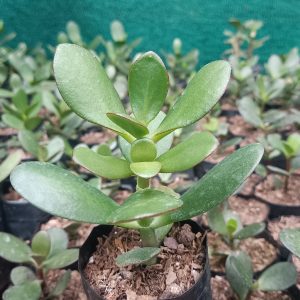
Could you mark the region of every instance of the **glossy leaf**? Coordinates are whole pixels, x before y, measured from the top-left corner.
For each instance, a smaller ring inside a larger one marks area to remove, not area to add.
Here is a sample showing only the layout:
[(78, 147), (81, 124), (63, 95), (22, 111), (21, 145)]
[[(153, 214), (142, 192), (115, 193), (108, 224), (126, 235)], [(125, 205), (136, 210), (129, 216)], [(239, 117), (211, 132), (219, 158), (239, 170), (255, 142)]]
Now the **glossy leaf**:
[(215, 61), (204, 66), (191, 80), (183, 93), (168, 113), (166, 117), (160, 125), (153, 139), (158, 140), (165, 136), (176, 129), (187, 126), (197, 121), (210, 111), (223, 94), (229, 81), (231, 68), (228, 62), (224, 61)]
[(145, 139), (140, 139), (135, 141), (131, 146), (130, 155), (132, 161), (135, 162), (148, 162), (152, 161), (156, 158), (157, 152), (155, 143), (151, 140), (147, 138), (143, 138)]
[(191, 168), (201, 161), (213, 152), (216, 148), (218, 144), (217, 140), (211, 133), (207, 132), (198, 132), (193, 134), (185, 140), (168, 151), (161, 156), (157, 159), (162, 165), (160, 172), (163, 173), (170, 173), (182, 171), (186, 170)]
[(28, 245), (20, 239), (10, 234), (2, 232), (0, 232), (0, 256), (9, 261), (19, 263), (23, 263), (30, 262), (31, 260), (32, 251)]
[(31, 282), (25, 283), (21, 285), (13, 286), (9, 288), (4, 292), (3, 296), (3, 300), (21, 300), (19, 299), (26, 300), (36, 300), (40, 299), (41, 291), (42, 293), (41, 285), (39, 280), (36, 280)]
[(153, 52), (147, 52), (139, 57), (131, 66), (129, 72), (129, 83), (128, 81), (130, 102), (133, 113), (137, 119), (147, 124), (158, 114), (162, 107), (168, 91), (168, 74), (160, 58)]
[(300, 228), (288, 228), (290, 229), (285, 229), (281, 231), (280, 235), (280, 239), (281, 241), (287, 249), (291, 251), (292, 253), (300, 258)]
[(49, 253), (51, 245), (50, 237), (46, 231), (40, 231), (36, 234), (35, 234), (32, 240), (31, 247), (34, 254), (39, 256), (46, 257)]
[(253, 283), (253, 276), (252, 263), (250, 258), (245, 252), (239, 252), (229, 255), (226, 261), (226, 277), (234, 291), (238, 294), (238, 295), (241, 300), (245, 300)]
[(8, 177), (11, 172), (20, 162), (22, 158), (22, 153), (19, 149), (18, 151), (16, 151), (7, 156), (4, 161), (0, 164), (0, 182), (1, 182), (7, 177)]
[(139, 162), (131, 163), (130, 166), (131, 171), (136, 175), (141, 177), (144, 178), (150, 178), (158, 174), (161, 168), (161, 163), (159, 162), (153, 161), (155, 162)]
[(42, 265), (43, 267), (44, 268), (48, 270), (52, 269), (56, 269), (63, 268), (77, 261), (79, 254), (79, 249), (67, 249), (59, 252), (52, 256), (48, 259), (44, 261)]
[(23, 284), (27, 282), (34, 281), (36, 278), (35, 274), (33, 272), (30, 268), (23, 266), (18, 266), (13, 269), (10, 274), (11, 282), (15, 285), (19, 285)]
[(105, 224), (108, 216), (115, 211), (118, 206), (113, 200), (89, 184), (85, 182), (79, 177), (59, 167), (47, 163), (35, 162), (30, 162), (19, 165), (11, 174), (11, 182), (17, 192), (34, 205), (45, 211), (58, 216), (83, 222), (98, 223)]
[(150, 247), (145, 247), (141, 248), (136, 248), (122, 254), (117, 257), (116, 262), (117, 266), (122, 267), (129, 266), (129, 265), (146, 263), (146, 262), (155, 257), (159, 254), (160, 250), (160, 248)]
[(233, 194), (253, 171), (263, 155), (263, 147), (259, 144), (253, 144), (241, 148), (228, 156), (221, 162), (212, 169), (196, 183), (186, 192), (182, 195), (183, 206), (177, 211), (171, 214), (171, 220), (174, 222), (188, 219), (208, 211), (219, 204)]
[(144, 189), (133, 194), (128, 198), (126, 200), (109, 218), (109, 223), (119, 223), (148, 218), (162, 214), (176, 209), (182, 205), (182, 201), (176, 197), (170, 195), (157, 190), (149, 189)]
[(82, 146), (74, 148), (73, 157), (74, 161), (82, 166), (96, 175), (101, 177), (105, 177), (111, 179), (118, 179), (125, 178), (129, 177), (133, 175), (133, 173), (130, 168), (130, 164), (126, 160), (122, 159), (112, 156), (101, 155), (86, 147), (80, 147)]
[(265, 227), (265, 223), (256, 223), (244, 227), (244, 228), (240, 230), (235, 234), (234, 238), (241, 239), (246, 239), (250, 237), (253, 237), (259, 234), (264, 231)]
[(120, 128), (113, 123), (106, 115), (107, 112), (121, 113), (125, 113), (124, 109), (117, 93), (109, 79), (105, 71), (96, 57), (89, 51), (77, 45), (65, 44), (60, 44), (57, 48), (54, 60), (54, 71), (57, 84), (60, 92), (65, 101), (72, 109), (76, 114), (89, 121), (112, 129), (118, 132), (124, 132)]
[(136, 138), (140, 138), (148, 134), (148, 130), (146, 126), (136, 120), (135, 120), (124, 114), (111, 113), (107, 113), (108, 118), (113, 122)]
[(297, 280), (297, 272), (295, 267), (292, 263), (286, 262), (280, 262), (273, 265), (263, 272), (257, 281), (258, 285), (258, 289), (264, 291), (275, 291), (284, 290), (295, 284)]

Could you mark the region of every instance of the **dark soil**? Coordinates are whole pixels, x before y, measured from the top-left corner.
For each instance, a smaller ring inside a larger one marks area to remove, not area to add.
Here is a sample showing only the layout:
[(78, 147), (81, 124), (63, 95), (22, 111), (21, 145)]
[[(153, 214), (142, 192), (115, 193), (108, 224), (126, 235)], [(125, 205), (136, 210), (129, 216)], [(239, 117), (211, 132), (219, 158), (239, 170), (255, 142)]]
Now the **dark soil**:
[(203, 266), (205, 258), (205, 250), (203, 244), (204, 235), (200, 233), (194, 234), (188, 224), (181, 226), (175, 225), (164, 242), (156, 264), (149, 266), (141, 266), (133, 265), (126, 267), (120, 268), (115, 264), (115, 260), (118, 255), (136, 247), (140, 247), (141, 243), (138, 231), (116, 228), (109, 236), (106, 240), (99, 238), (99, 245), (86, 267), (85, 274), (93, 288), (107, 300), (139, 299), (164, 299), (173, 297), (182, 294), (192, 286), (199, 277), (203, 271)]
[[(254, 272), (258, 272), (263, 270), (277, 259), (277, 249), (263, 238), (249, 238), (241, 241), (237, 247), (237, 249), (245, 251), (251, 258)], [(216, 255), (223, 253), (228, 254), (232, 251), (229, 246), (225, 243), (217, 233), (211, 232), (208, 235), (208, 245), (212, 251), (212, 255), (210, 258), (210, 262), (211, 270), (218, 273), (225, 273), (225, 266), (226, 256)]]
[(245, 225), (249, 225), (255, 223), (263, 222), (267, 220), (269, 209), (268, 205), (265, 204), (257, 200), (253, 199), (244, 199), (237, 196), (233, 196), (228, 199), (229, 205), (232, 211), (236, 212), (239, 216), (241, 220), (241, 222)]
[[(300, 192), (299, 194), (300, 186), (300, 176), (291, 176), (289, 179), (288, 190), (286, 191), (282, 188), (276, 189), (274, 186), (274, 180), (273, 175), (268, 175), (266, 179), (256, 186), (255, 195), (270, 203), (283, 205), (290, 206), (300, 206)], [(284, 183), (285, 176), (280, 176), (280, 180)]]

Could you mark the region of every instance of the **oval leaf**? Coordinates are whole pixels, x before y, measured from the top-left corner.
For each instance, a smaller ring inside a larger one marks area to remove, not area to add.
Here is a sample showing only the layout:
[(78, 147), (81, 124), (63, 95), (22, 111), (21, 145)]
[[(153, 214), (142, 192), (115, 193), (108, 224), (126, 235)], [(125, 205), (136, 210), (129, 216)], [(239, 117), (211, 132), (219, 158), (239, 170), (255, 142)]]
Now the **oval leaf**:
[(280, 239), (284, 246), (294, 254), (300, 258), (300, 228), (295, 228), (297, 229), (284, 229), (280, 234)]
[(109, 221), (111, 223), (119, 223), (142, 219), (156, 216), (176, 209), (182, 205), (182, 201), (175, 197), (156, 190), (148, 189), (144, 189), (146, 190), (139, 191), (133, 194), (110, 216)]
[(284, 290), (295, 284), (297, 280), (297, 272), (295, 267), (292, 263), (286, 262), (279, 262), (270, 267), (265, 271), (261, 275), (258, 280), (258, 289), (265, 291), (275, 291)]
[(248, 293), (253, 283), (253, 276), (252, 263), (250, 258), (245, 252), (239, 252), (229, 255), (226, 261), (226, 276), (231, 286), (238, 295), (241, 300), (246, 299)]
[(133, 119), (126, 115), (114, 113), (107, 113), (108, 118), (113, 122), (136, 138), (140, 138), (148, 134), (149, 133), (147, 127), (141, 123)]
[(74, 161), (93, 173), (98, 176), (105, 177), (109, 179), (118, 179), (125, 178), (129, 177), (133, 175), (133, 173), (130, 168), (130, 164), (126, 160), (122, 159), (112, 156), (106, 156), (98, 154), (92, 150), (86, 147), (78, 147), (74, 149), (73, 156)]
[(12, 262), (21, 263), (29, 262), (33, 259), (31, 258), (32, 252), (30, 248), (25, 242), (18, 238), (10, 234), (2, 232), (0, 232), (0, 256), (7, 260)]
[(217, 140), (210, 132), (204, 132), (200, 133), (198, 132), (193, 134), (181, 143), (176, 146), (165, 153), (157, 159), (162, 165), (160, 172), (163, 173), (170, 173), (182, 171), (186, 170), (194, 166), (205, 158), (213, 152), (216, 148), (218, 144)]
[(118, 206), (113, 200), (89, 184), (85, 182), (79, 177), (59, 167), (48, 163), (34, 162), (29, 162), (20, 165), (11, 173), (11, 182), (15, 189), (26, 199), (39, 208), (54, 215), (83, 222), (98, 223), (106, 224), (106, 219)]
[(153, 52), (148, 52), (139, 57), (131, 66), (129, 72), (129, 80), (128, 84), (130, 101), (133, 113), (137, 119), (147, 124), (157, 115), (162, 107), (168, 91), (168, 74), (160, 58)]
[(120, 255), (116, 258), (116, 262), (117, 266), (122, 267), (129, 266), (129, 265), (146, 263), (146, 262), (155, 257), (159, 254), (160, 250), (160, 248), (150, 247), (144, 247), (142, 248), (136, 248), (129, 251)]
[(50, 228), (47, 232), (49, 236), (51, 245), (48, 257), (50, 257), (57, 254), (59, 252), (63, 250), (67, 249), (68, 245), (68, 236), (65, 230), (58, 228), (53, 227), (55, 228)]
[(1, 182), (7, 177), (8, 177), (12, 170), (18, 165), (21, 160), (22, 156), (22, 152), (18, 150), (13, 153), (10, 154), (0, 165), (0, 182)]
[(255, 223), (257, 224), (252, 224), (245, 227), (239, 231), (235, 234), (234, 238), (241, 239), (246, 239), (250, 237), (253, 237), (259, 234), (264, 231), (265, 227), (265, 223)]
[(35, 281), (30, 282), (20, 285), (11, 287), (6, 290), (3, 295), (3, 300), (21, 300), (19, 299), (26, 300), (36, 300), (40, 299), (41, 291), (42, 293), (41, 284), (39, 280), (35, 280)]
[(166, 117), (160, 125), (154, 137), (154, 140), (158, 140), (165, 136), (172, 131), (178, 128), (184, 127), (197, 121), (210, 111), (212, 108), (218, 101), (223, 94), (229, 81), (230, 77), (231, 68), (228, 62), (224, 61), (215, 61), (204, 66), (191, 80), (183, 93), (168, 113)]
[(108, 112), (121, 113), (125, 112), (118, 95), (107, 75), (96, 56), (89, 51), (79, 46), (70, 44), (60, 44), (56, 50), (53, 66), (57, 85), (61, 94), (65, 101), (72, 109), (76, 114), (89, 121), (122, 133), (124, 131), (110, 121), (106, 114)]
[(48, 270), (52, 269), (56, 269), (63, 268), (77, 261), (79, 253), (79, 249), (67, 249), (59, 252), (52, 256), (48, 259), (44, 261), (42, 265), (43, 267), (44, 268)]
[(47, 232), (45, 231), (40, 231), (36, 234), (35, 234), (32, 240), (31, 246), (34, 253), (34, 255), (45, 257), (47, 256), (50, 250), (51, 244), (50, 238)]
[(35, 274), (33, 272), (30, 268), (23, 266), (18, 266), (13, 269), (10, 274), (11, 282), (15, 285), (19, 285), (23, 284), (27, 282), (34, 281), (36, 278)]
[(161, 163), (159, 162), (136, 162), (130, 164), (130, 168), (134, 174), (143, 178), (150, 178), (158, 174), (161, 168)]

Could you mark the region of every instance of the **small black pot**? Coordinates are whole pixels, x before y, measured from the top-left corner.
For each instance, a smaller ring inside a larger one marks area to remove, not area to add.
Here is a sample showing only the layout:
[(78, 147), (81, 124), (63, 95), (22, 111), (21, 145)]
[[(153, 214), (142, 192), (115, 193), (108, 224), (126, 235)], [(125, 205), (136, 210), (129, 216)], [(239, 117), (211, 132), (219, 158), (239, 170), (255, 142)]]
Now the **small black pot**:
[[(95, 251), (98, 244), (98, 237), (103, 236), (108, 236), (114, 226), (106, 225), (100, 225), (95, 227), (85, 242), (80, 249), (78, 269), (79, 269), (84, 290), (89, 300), (106, 300), (96, 292), (91, 286), (89, 282), (84, 273), (85, 266), (86, 266), (90, 258)], [(210, 300), (212, 296), (211, 297), (210, 278), (210, 271), (206, 237), (204, 241), (206, 250), (206, 258), (204, 270), (202, 275), (194, 285), (188, 290), (183, 294), (177, 297), (172, 298), (169, 300)], [(185, 221), (184, 223), (190, 224), (194, 233), (201, 231), (203, 231), (198, 224), (193, 221)]]
[(196, 176), (199, 180), (202, 177), (211, 169), (217, 164), (205, 161), (202, 161), (202, 162), (193, 167), (195, 178)]
[(4, 218), (3, 207), (3, 203), (1, 199), (0, 200), (0, 231), (4, 231), (5, 227), (4, 229)]
[(222, 116), (226, 117), (230, 117), (228, 118), (233, 117), (241, 114), (239, 112), (238, 110), (231, 109), (233, 110), (222, 110), (220, 114), (221, 118)]
[(22, 239), (26, 240), (30, 240), (35, 233), (39, 230), (41, 224), (46, 222), (50, 219), (51, 215), (41, 210), (34, 206), (24, 199), (21, 199), (16, 201), (12, 201), (2, 200), (3, 208), (4, 227), (4, 231), (12, 234)]

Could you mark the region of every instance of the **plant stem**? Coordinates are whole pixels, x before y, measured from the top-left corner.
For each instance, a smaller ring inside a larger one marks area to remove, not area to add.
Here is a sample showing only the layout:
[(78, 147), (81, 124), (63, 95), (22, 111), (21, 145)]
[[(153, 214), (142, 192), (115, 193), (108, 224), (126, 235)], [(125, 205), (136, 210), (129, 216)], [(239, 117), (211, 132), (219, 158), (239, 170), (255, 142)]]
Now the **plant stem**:
[[(289, 177), (291, 177), (287, 175), (286, 177), (285, 175), (284, 188), (284, 192), (286, 193), (288, 191)], [(286, 158), (286, 170), (289, 174), (290, 173), (291, 163), (291, 162), (290, 158)]]
[(140, 235), (142, 240), (143, 247), (158, 247), (158, 243), (157, 238), (155, 233), (155, 229), (151, 228), (144, 228), (139, 230), (140, 231)]

